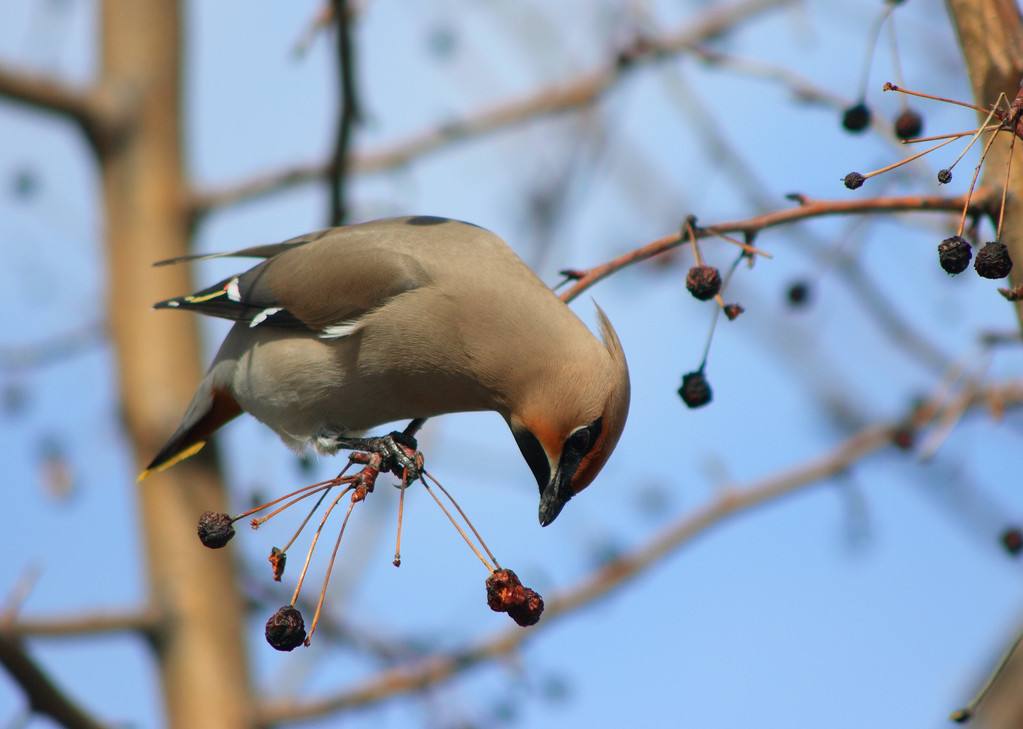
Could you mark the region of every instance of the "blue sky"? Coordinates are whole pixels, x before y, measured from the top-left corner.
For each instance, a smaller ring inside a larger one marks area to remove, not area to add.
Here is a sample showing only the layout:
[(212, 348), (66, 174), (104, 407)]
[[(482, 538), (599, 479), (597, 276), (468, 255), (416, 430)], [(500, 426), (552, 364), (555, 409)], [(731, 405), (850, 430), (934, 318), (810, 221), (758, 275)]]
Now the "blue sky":
[[(997, 548), (999, 529), (1023, 518), (1018, 491), (1021, 417), (1010, 414), (997, 428), (982, 418), (964, 421), (930, 464), (893, 451), (878, 455), (833, 481), (731, 521), (661, 563), (621, 591), (540, 633), (516, 659), (346, 720), (355, 727), (453, 726), (456, 720), (524, 726), (860, 727), (936, 727), (969, 693), (1021, 619), (1020, 566)], [(685, 256), (664, 267), (644, 265), (599, 285), (573, 306), (592, 325), (591, 295), (609, 313), (626, 347), (633, 379), (633, 407), (620, 447), (597, 482), (547, 530), (536, 524), (536, 487), (500, 417), (480, 413), (431, 421), (421, 440), (433, 469), (456, 494), (501, 560), (547, 595), (575, 583), (604, 556), (639, 545), (667, 524), (719, 494), (723, 483), (746, 484), (821, 454), (849, 432), (826, 408), (836, 398), (869, 420), (895, 416), (940, 380), (883, 335), (835, 271), (820, 271), (796, 231), (778, 228), (757, 239), (776, 258), (739, 271), (727, 298), (743, 303), (748, 313), (719, 327), (708, 370), (716, 394), (712, 407), (690, 412), (674, 396), (681, 374), (698, 364), (712, 310), (684, 292)], [(690, 211), (707, 224), (756, 212), (678, 98), (697, 104), (749, 163), (778, 207), (794, 189), (817, 198), (936, 190), (932, 174), (947, 158), (851, 194), (839, 178), (892, 161), (899, 151), (878, 135), (844, 135), (833, 112), (795, 103), (781, 87), (682, 60), (639, 71), (622, 82), (590, 113), (536, 122), (438, 152), (401, 170), (357, 179), (351, 189), (355, 220), (402, 213), (450, 214), (500, 232), (551, 283), (559, 268), (588, 266), (672, 231)], [(112, 354), (106, 344), (42, 368), (0, 371), (0, 387), (25, 401), (0, 417), (0, 450), (9, 498), (2, 522), (9, 550), (0, 595), (7, 595), (27, 569), (40, 571), (23, 613), (45, 615), (132, 605), (145, 597), (131, 461), (117, 418)], [(365, 151), (594, 67), (637, 28), (671, 30), (710, 3), (543, 3), (371, 0), (358, 24), (359, 80), (367, 116), (356, 143)], [(335, 99), (329, 42), (321, 37), (300, 61), (290, 51), (319, 3), (225, 0), (187, 4), (187, 165), (199, 185), (217, 186), (286, 164), (321, 159), (329, 148)], [(0, 347), (30, 343), (89, 325), (103, 316), (102, 227), (95, 170), (72, 126), (0, 102), (0, 248), (0, 299), (8, 315)], [(354, 518), (335, 576), (328, 607), (376, 634), (449, 648), (506, 626), (483, 604), (483, 571), (423, 493), (410, 493), (401, 570), (390, 567), (394, 503), (385, 489)], [(946, 220), (931, 217), (880, 220), (850, 231), (849, 221), (823, 220), (801, 227), (824, 243), (844, 242), (898, 311), (951, 358), (978, 368), (977, 330), (1013, 328), (1013, 314), (987, 283), (971, 275), (949, 280), (933, 260)], [(787, 66), (841, 96), (855, 96), (866, 34), (878, 4), (813, 2), (754, 21), (721, 43), (729, 52)], [(162, 727), (153, 666), (143, 644), (124, 638), (32, 643), (33, 651), (71, 693), (105, 719)], [(84, 0), (0, 0), (0, 59), (84, 83), (95, 72), (95, 4)], [(197, 233), (198, 251), (276, 241), (323, 225), (327, 209), (324, 189), (312, 184), (210, 216)], [(258, 615), (250, 626), (256, 679), (264, 692), (321, 695), (373, 674), (374, 663), (323, 641), (292, 656), (264, 646)], [(964, 98), (969, 94), (953, 37), (936, 5), (909, 2), (897, 15), (906, 84)], [(254, 492), (280, 492), (308, 481), (282, 443), (252, 419), (240, 419), (222, 437), (233, 501), (240, 510)], [(530, 201), (567, 178), (569, 202), (545, 237), (530, 224)], [(41, 486), (40, 453), (56, 441), (74, 479), (71, 496), (58, 498)], [(295, 523), (284, 520), (232, 543), (260, 569), (269, 546)], [(970, 112), (920, 104), (930, 133), (967, 129)], [(890, 53), (880, 44), (869, 101), (891, 117), (898, 103), (877, 90), (891, 75)], [(797, 312), (784, 305), (784, 288), (797, 277), (814, 282), (812, 306)], [(1023, 357), (998, 350), (986, 371), (993, 379), (1018, 375)], [(0, 677), (0, 723), (17, 713), (22, 698)], [(216, 261), (196, 270), (203, 283), (233, 272), (237, 262)], [(203, 323), (210, 354), (226, 330), (220, 321)], [(706, 256), (724, 266), (733, 250), (708, 242)], [(17, 195), (11, 181), (29, 175), (32, 194)], [(959, 174), (948, 190), (961, 192), (968, 174)]]

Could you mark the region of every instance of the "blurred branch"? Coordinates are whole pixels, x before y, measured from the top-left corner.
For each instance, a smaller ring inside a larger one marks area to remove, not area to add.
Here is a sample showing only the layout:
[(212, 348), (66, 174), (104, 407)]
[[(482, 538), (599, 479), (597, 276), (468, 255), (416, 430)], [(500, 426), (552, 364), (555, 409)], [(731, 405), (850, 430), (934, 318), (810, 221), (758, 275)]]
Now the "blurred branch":
[(11, 637), (74, 637), (126, 632), (132, 632), (150, 635), (155, 633), (159, 624), (159, 615), (153, 610), (132, 610), (118, 612), (114, 611), (79, 614), (68, 616), (20, 619), (9, 624), (0, 624), (0, 632)]
[(80, 126), (94, 149), (98, 149), (104, 136), (103, 132), (109, 125), (95, 94), (81, 91), (53, 78), (14, 68), (0, 61), (0, 97), (40, 110), (64, 116)]
[(326, 175), (330, 188), (330, 225), (337, 226), (344, 224), (347, 212), (345, 194), (348, 175), (349, 153), (353, 129), (360, 117), (360, 106), (356, 90), (354, 65), (355, 61), (352, 32), (353, 15), (346, 10), (347, 0), (332, 0), (333, 15), (337, 20), (336, 62), (339, 79), (339, 103), (340, 107), (333, 155)]
[[(823, 216), (907, 212), (961, 212), (966, 201), (965, 195), (951, 197), (918, 195), (912, 196), (867, 198), (856, 200), (815, 200), (799, 195), (793, 195), (799, 204), (793, 208), (768, 213), (737, 221), (728, 221), (710, 226), (701, 226), (695, 230), (698, 238), (712, 237), (712, 231), (727, 233), (742, 233), (748, 236), (753, 236), (765, 229)], [(569, 272), (576, 282), (560, 296), (565, 302), (570, 301), (599, 281), (622, 269), (681, 245), (687, 240), (677, 232), (660, 238), (592, 268)], [(990, 203), (988, 191), (978, 189), (970, 203), (969, 213), (975, 215), (987, 212)]]
[(331, 696), (302, 703), (293, 700), (270, 704), (262, 710), (261, 721), (265, 725), (316, 718), (336, 712), (374, 704), (442, 682), (472, 667), (512, 652), (560, 618), (597, 601), (641, 574), (667, 556), (730, 519), (779, 500), (845, 471), (858, 461), (891, 445), (893, 432), (908, 422), (921, 429), (948, 409), (959, 408), (969, 409), (995, 401), (1006, 407), (1023, 405), (1023, 379), (1016, 379), (945, 398), (935, 396), (903, 418), (875, 424), (864, 428), (829, 452), (798, 467), (743, 488), (731, 487), (714, 501), (687, 515), (639, 548), (608, 563), (548, 602), (541, 622), (531, 629), (509, 628), (464, 649), (429, 657), (412, 666), (385, 671), (356, 687)]
[(103, 725), (95, 720), (55, 685), (48, 676), (28, 654), (18, 639), (0, 632), (0, 663), (24, 693), (33, 712), (47, 716), (58, 724), (71, 729), (102, 729)]
[(106, 322), (100, 320), (92, 322), (82, 327), (31, 344), (21, 345), (0, 345), (0, 371), (34, 368), (62, 360), (87, 350), (105, 341), (107, 334)]
[[(628, 72), (686, 50), (697, 44), (720, 36), (738, 24), (767, 10), (787, 4), (792, 0), (745, 0), (724, 7), (713, 6), (681, 29), (663, 36), (638, 38), (603, 67), (568, 81), (548, 86), (524, 97), (499, 104), (470, 116), (444, 123), (377, 151), (352, 155), (347, 166), (351, 174), (368, 174), (396, 168), (453, 143), (465, 141), (540, 117), (570, 111), (593, 104)], [(324, 178), (329, 168), (329, 164), (309, 163), (268, 173), (219, 189), (197, 192), (192, 198), (191, 207), (194, 218), (213, 210), (270, 194), (300, 184)]]

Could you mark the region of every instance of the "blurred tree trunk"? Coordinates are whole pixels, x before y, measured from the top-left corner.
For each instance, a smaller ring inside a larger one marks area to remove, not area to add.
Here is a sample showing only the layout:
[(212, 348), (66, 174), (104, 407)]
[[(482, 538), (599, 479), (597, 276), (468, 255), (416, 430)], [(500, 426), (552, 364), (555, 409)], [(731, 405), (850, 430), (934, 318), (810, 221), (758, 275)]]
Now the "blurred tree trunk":
[[(948, 0), (949, 11), (958, 36), (972, 86), (975, 103), (985, 106), (995, 103), (1002, 92), (1011, 101), (1016, 97), (1023, 77), (1023, 23), (1016, 0)], [(1014, 286), (1023, 284), (1023, 178), (1023, 139), (1014, 147), (1012, 172), (1001, 239), (1009, 248), (1015, 265), (1010, 277)], [(987, 158), (981, 182), (986, 187), (1000, 190), (1005, 183), (1005, 173), (1011, 139), (1010, 135), (1002, 134), (992, 146)], [(1023, 326), (1023, 303), (1017, 305), (1017, 315)]]
[[(106, 229), (110, 323), (116, 349), (123, 414), (138, 464), (143, 467), (173, 430), (201, 376), (196, 318), (151, 310), (153, 301), (190, 290), (188, 266), (151, 268), (152, 261), (187, 253), (189, 229), (184, 203), (187, 190), (183, 168), (181, 132), (182, 12), (179, 0), (104, 0), (102, 4), (102, 94), (120, 123), (100, 146)], [(202, 548), (196, 536), (196, 520), (203, 510), (227, 511), (215, 455), (210, 450), (138, 486), (151, 599), (165, 617), (155, 644), (169, 727), (187, 729), (244, 727), (252, 723), (244, 644), (244, 616), (230, 549), (214, 553)]]
[[(1016, 0), (947, 0), (950, 14), (957, 32), (969, 75), (976, 104), (981, 105), (993, 104), (1003, 92), (1011, 102), (1017, 95), (1023, 75), (1023, 21)], [(1023, 655), (1017, 653), (979, 710), (977, 722), (989, 729), (1017, 729), (1023, 726)], [(1013, 285), (1023, 284), (1023, 140), (1019, 140), (1013, 151), (1013, 162), (1001, 239), (1010, 249), (1014, 265), (1011, 275)], [(982, 185), (999, 191), (1005, 183), (1005, 170), (1009, 159), (1011, 138), (1003, 133), (992, 146), (983, 170)], [(1017, 304), (1017, 316), (1023, 326), (1023, 305)]]

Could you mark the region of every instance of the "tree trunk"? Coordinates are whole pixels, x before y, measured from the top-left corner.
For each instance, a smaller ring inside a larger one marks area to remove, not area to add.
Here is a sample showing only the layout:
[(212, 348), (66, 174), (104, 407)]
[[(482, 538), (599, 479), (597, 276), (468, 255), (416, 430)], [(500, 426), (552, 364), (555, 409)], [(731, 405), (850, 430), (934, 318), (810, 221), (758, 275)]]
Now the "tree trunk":
[[(1011, 101), (1016, 97), (1023, 74), (1023, 22), (1015, 0), (948, 0), (950, 15), (957, 32), (973, 90), (975, 103), (985, 106), (995, 103), (1002, 92)], [(1017, 140), (1013, 153), (1013, 163), (1001, 240), (1008, 246), (1014, 263), (1011, 279), (1013, 285), (1023, 284), (1023, 178), (1023, 140)], [(1008, 161), (1011, 135), (1001, 134), (988, 153), (981, 182), (987, 188), (1001, 190), (1005, 182), (1005, 172)], [(1017, 316), (1023, 326), (1023, 301), (1017, 305)]]
[[(975, 102), (979, 105), (991, 105), (1003, 93), (1012, 101), (1018, 92), (1023, 72), (1023, 20), (1015, 0), (948, 0), (949, 11), (958, 35), (973, 90)], [(1023, 655), (1018, 651), (979, 710), (977, 722), (988, 729), (1016, 729), (1023, 726)], [(1000, 240), (1009, 247), (1014, 266), (1010, 276), (1013, 285), (1023, 284), (1023, 140), (1017, 140), (1013, 153), (1012, 175), (1009, 181), (1004, 223)], [(1005, 182), (1005, 170), (1009, 159), (1011, 136), (1002, 133), (990, 149), (983, 171), (982, 185), (1000, 191)], [(1017, 316), (1023, 326), (1023, 304), (1016, 304)]]
[[(189, 230), (184, 206), (185, 194), (181, 132), (181, 7), (178, 0), (104, 0), (102, 7), (102, 92), (124, 123), (101, 147), (108, 266), (109, 318), (117, 354), (122, 411), (138, 464), (144, 465), (173, 430), (201, 376), (196, 319), (173, 312), (153, 312), (153, 301), (190, 290), (187, 266), (151, 268), (152, 261), (187, 253)], [(245, 727), (253, 723), (244, 645), (244, 616), (230, 549), (212, 553), (201, 546), (196, 535), (196, 520), (203, 510), (227, 511), (215, 456), (210, 451), (146, 480), (137, 488), (152, 600), (166, 618), (155, 644), (169, 727), (188, 729)]]

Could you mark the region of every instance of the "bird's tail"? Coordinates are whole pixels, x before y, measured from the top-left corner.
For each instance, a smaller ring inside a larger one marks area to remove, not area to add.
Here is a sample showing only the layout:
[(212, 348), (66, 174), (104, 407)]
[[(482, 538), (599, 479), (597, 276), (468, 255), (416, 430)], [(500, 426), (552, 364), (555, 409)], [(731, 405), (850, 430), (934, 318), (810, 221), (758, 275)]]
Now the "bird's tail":
[(153, 473), (165, 470), (200, 451), (215, 431), (241, 413), (241, 408), (230, 393), (214, 387), (208, 378), (199, 387), (179, 427), (146, 468), (139, 475), (137, 480), (141, 481)]

